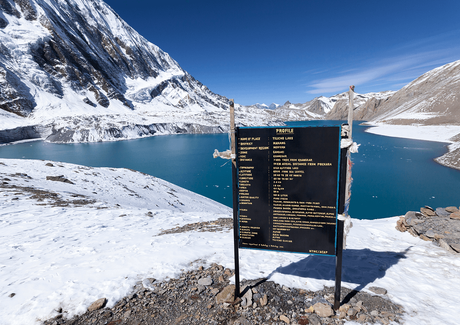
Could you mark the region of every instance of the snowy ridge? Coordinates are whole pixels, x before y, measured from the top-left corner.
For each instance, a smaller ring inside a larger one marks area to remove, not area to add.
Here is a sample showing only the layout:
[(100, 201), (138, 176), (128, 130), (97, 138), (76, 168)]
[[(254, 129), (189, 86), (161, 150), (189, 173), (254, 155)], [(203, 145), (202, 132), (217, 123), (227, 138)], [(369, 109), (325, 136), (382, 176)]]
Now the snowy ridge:
[[(64, 163), (45, 161), (0, 159), (0, 185), (2, 189), (0, 219), (2, 234), (0, 238), (0, 304), (2, 308), (1, 325), (31, 325), (57, 315), (56, 309), (62, 308), (64, 317), (84, 313), (90, 304), (101, 297), (107, 297), (109, 308), (130, 292), (136, 283), (147, 278), (155, 278), (160, 281), (181, 274), (181, 269), (192, 270), (202, 264), (218, 263), (227, 268), (233, 268), (233, 235), (231, 231), (203, 232), (187, 232), (158, 236), (161, 231), (192, 223), (231, 217), (231, 209), (220, 204), (151, 176), (124, 169), (94, 168)], [(458, 277), (460, 257), (420, 239), (395, 230), (397, 217), (377, 220), (354, 220), (343, 259), (343, 286), (351, 289), (364, 290), (372, 286), (379, 286), (388, 290), (388, 297), (405, 308), (404, 325), (434, 324), (456, 324), (460, 314), (456, 304), (459, 298), (460, 284)], [(264, 277), (286, 286), (314, 290), (334, 285), (335, 258), (255, 250), (240, 250), (240, 270), (242, 279), (257, 279)], [(191, 263), (200, 259), (199, 265)]]
[(395, 124), (410, 124), (433, 125), (446, 124), (444, 125), (460, 124), (460, 98), (458, 91), (460, 84), (460, 60), (459, 60), (434, 69), (424, 74), (407, 85), (397, 92), (385, 103), (379, 108), (379, 113), (370, 120), (372, 122)]
[[(347, 119), (348, 111), (348, 93), (346, 92), (329, 97), (321, 96), (307, 102), (294, 104), (288, 101), (281, 105), (274, 106), (274, 103), (269, 107), (265, 104), (256, 104), (249, 106), (242, 106), (248, 109), (273, 110), (272, 114), (285, 121), (307, 120), (318, 119), (329, 119), (334, 120)], [(383, 92), (376, 92), (364, 94), (355, 93), (354, 101), (355, 113), (355, 119), (363, 120), (375, 114), (379, 105), (392, 96), (396, 92), (392, 91), (385, 91)]]

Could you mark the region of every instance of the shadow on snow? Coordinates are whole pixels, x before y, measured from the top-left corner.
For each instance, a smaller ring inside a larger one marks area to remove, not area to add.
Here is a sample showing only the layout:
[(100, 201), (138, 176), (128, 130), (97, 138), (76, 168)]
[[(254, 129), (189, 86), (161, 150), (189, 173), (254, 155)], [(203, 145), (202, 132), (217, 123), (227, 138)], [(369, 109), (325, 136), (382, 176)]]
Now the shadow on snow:
[[(387, 270), (398, 263), (400, 259), (405, 259), (410, 247), (402, 252), (386, 251), (375, 251), (368, 249), (347, 249), (343, 251), (342, 274), (342, 282), (354, 283), (359, 285), (344, 299), (343, 304), (350, 300), (355, 294), (374, 281), (385, 276)], [(268, 278), (270, 278), (275, 272), (288, 275), (293, 275), (306, 278), (335, 281), (336, 258), (330, 256), (310, 255), (305, 258), (297, 262), (277, 268)]]

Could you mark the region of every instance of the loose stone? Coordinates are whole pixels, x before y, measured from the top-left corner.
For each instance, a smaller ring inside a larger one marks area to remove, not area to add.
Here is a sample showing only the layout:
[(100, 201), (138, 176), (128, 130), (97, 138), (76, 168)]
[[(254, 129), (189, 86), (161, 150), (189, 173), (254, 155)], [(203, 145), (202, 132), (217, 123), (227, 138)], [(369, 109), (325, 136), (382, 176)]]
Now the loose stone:
[(280, 320), (288, 324), (290, 324), (290, 321), (288, 317), (284, 315), (280, 315)]
[(454, 206), (449, 206), (451, 207), (446, 207), (445, 210), (450, 213), (454, 213), (459, 211), (459, 209), (458, 208)]
[(212, 284), (213, 282), (213, 281), (211, 277), (205, 277), (207, 278), (202, 278), (198, 280), (198, 284), (204, 286), (208, 286)]
[(316, 314), (321, 317), (328, 317), (334, 315), (334, 312), (332, 308), (329, 304), (321, 303), (320, 302), (313, 305), (313, 309), (314, 309)]
[(372, 287), (370, 287), (369, 290), (377, 294), (384, 295), (388, 294), (387, 293), (387, 290), (383, 288), (374, 286)]
[(454, 212), (450, 214), (450, 219), (453, 219), (460, 220), (460, 211), (456, 211), (458, 212)]
[(107, 300), (106, 298), (103, 298), (99, 299), (94, 302), (88, 307), (88, 311), (90, 312), (103, 308), (107, 302)]

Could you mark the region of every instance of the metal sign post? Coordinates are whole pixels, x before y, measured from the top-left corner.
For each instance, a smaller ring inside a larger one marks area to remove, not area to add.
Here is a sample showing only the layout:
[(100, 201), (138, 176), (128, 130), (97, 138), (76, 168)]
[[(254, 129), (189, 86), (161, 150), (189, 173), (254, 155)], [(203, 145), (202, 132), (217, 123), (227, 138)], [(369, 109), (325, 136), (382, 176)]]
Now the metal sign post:
[[(353, 103), (354, 95), (354, 87), (353, 85), (349, 87), (349, 100), (348, 123), (349, 130), (345, 140), (347, 140), (348, 146), (342, 148), (341, 151), (342, 159), (341, 180), (340, 178), (342, 197), (339, 206), (339, 213), (344, 214), (348, 217), (348, 210), (351, 181), (351, 163), (349, 159), (350, 149), (353, 143), (352, 138), (353, 111), (354, 107)], [(344, 221), (339, 219), (337, 227), (337, 238), (336, 261), (335, 279), (334, 310), (338, 310), (340, 307), (342, 268), (342, 263), (344, 235)]]

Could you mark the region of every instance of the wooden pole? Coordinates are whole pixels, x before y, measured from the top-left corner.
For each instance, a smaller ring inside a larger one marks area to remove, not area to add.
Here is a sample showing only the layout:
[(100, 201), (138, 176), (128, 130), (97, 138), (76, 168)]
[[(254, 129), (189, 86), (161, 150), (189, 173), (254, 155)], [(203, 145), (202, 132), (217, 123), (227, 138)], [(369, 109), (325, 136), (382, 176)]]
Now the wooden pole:
[(353, 103), (354, 95), (354, 86), (350, 86), (349, 89), (349, 107), (348, 116), (349, 134), (349, 139), (352, 140), (352, 131), (353, 115), (353, 111), (354, 107)]
[(231, 142), (231, 146), (232, 162), (234, 166), (236, 166), (236, 162), (235, 141), (235, 125), (234, 106), (234, 100), (232, 99), (230, 99), (230, 128)]

